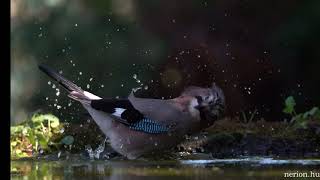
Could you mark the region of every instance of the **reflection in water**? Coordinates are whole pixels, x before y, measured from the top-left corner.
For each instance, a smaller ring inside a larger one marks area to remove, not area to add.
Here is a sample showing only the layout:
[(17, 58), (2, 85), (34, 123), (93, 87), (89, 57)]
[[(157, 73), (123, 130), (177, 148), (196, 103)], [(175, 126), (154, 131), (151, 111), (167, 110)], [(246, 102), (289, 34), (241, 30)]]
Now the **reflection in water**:
[(141, 161), (81, 161), (77, 162), (73, 161), (12, 161), (11, 166), (11, 179), (53, 179), (57, 180), (62, 179), (93, 179), (108, 179), (116, 180), (139, 179), (186, 179), (190, 179), (203, 180), (217, 178), (222, 179), (239, 178), (254, 179), (258, 177), (262, 177), (266, 179), (282, 178), (285, 172), (309, 172), (311, 171), (319, 173), (318, 167), (320, 164), (320, 160), (276, 160), (269, 158), (248, 158), (244, 159), (212, 160), (168, 161), (155, 162)]

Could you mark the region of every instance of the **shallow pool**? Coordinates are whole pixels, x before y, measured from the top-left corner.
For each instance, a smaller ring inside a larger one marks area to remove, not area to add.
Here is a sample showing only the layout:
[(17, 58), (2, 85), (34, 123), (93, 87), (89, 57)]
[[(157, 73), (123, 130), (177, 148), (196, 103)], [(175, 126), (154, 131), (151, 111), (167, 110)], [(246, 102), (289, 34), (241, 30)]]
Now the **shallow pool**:
[(92, 161), (88, 160), (59, 160), (55, 161), (39, 160), (27, 160), (11, 161), (11, 178), (14, 179), (100, 179), (114, 179), (118, 180), (145, 179), (196, 179), (200, 180), (219, 179), (254, 179), (258, 178), (267, 179), (281, 179), (285, 176), (289, 176), (302, 177), (307, 176), (320, 177), (320, 160), (312, 159), (279, 159), (260, 157), (245, 157), (247, 158), (231, 159), (190, 160), (170, 161), (159, 161), (137, 160), (133, 161), (123, 160), (96, 160)]

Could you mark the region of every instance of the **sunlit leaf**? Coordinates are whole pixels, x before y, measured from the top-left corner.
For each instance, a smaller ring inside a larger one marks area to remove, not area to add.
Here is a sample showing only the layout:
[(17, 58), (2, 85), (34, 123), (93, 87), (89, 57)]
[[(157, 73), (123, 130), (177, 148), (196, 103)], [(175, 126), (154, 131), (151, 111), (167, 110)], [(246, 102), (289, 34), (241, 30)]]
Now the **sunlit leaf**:
[(19, 149), (17, 149), (15, 150), (16, 154), (21, 154), (23, 152)]
[(59, 120), (51, 122), (51, 127), (54, 128), (58, 127), (59, 125)]
[[(60, 125), (59, 119), (55, 116), (51, 114), (37, 114), (32, 116), (31, 120), (24, 123), (16, 126), (12, 126), (10, 130), (11, 130), (10, 138), (11, 144), (10, 148), (11, 150), (11, 157), (19, 157), (17, 158), (25, 157), (29, 157), (33, 154), (29, 151), (33, 149), (37, 150), (40, 146), (42, 151), (50, 152), (49, 142), (53, 142), (50, 144), (60, 144), (55, 141), (56, 135), (54, 139), (52, 137), (57, 134), (60, 135), (60, 131), (63, 126), (64, 125)], [(66, 144), (74, 142), (73, 137), (66, 140), (65, 141)], [(24, 150), (28, 150), (28, 152), (24, 152)]]
[(10, 128), (11, 134), (13, 134), (18, 133), (22, 131), (24, 127), (20, 125), (16, 126), (14, 126)]
[(11, 146), (16, 146), (17, 144), (16, 140), (15, 142), (14, 140), (12, 143), (11, 141)]

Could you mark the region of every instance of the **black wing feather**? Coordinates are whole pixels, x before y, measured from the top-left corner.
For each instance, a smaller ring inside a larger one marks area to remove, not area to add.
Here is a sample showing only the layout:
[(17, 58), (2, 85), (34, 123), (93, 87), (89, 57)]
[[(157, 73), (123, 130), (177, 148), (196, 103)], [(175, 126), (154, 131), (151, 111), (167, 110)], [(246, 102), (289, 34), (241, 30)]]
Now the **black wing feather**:
[(144, 117), (143, 113), (142, 115), (138, 110), (136, 110), (128, 99), (100, 99), (98, 100), (92, 100), (91, 103), (91, 107), (98, 110), (103, 111), (107, 113), (111, 114), (115, 112), (116, 108), (120, 108), (125, 109), (123, 113), (121, 115), (121, 119), (126, 120), (129, 124), (137, 122), (143, 119)]

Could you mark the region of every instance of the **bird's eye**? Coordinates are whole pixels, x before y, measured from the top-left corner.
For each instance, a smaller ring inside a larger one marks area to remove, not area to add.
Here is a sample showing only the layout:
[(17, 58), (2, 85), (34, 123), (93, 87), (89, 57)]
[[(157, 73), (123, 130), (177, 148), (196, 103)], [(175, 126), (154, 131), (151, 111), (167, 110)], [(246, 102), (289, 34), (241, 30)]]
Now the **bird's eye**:
[(199, 104), (203, 101), (202, 97), (200, 96), (195, 96), (195, 97), (197, 100)]

